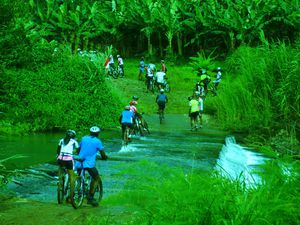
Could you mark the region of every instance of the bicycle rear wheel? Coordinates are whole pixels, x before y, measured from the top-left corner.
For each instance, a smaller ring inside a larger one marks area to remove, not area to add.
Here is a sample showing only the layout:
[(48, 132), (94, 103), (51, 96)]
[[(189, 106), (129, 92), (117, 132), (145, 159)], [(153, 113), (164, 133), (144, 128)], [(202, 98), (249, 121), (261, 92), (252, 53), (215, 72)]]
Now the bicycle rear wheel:
[(159, 118), (160, 124), (162, 124), (163, 118), (163, 113), (161, 108), (159, 111)]
[(96, 200), (96, 201), (100, 202), (102, 200), (103, 194), (103, 186), (102, 181), (100, 176), (100, 179), (97, 185), (95, 190), (94, 197)]
[(75, 183), (74, 191), (74, 195), (72, 199), (72, 205), (75, 209), (79, 208), (82, 204), (83, 203), (85, 190), (84, 179), (80, 176), (76, 178)]

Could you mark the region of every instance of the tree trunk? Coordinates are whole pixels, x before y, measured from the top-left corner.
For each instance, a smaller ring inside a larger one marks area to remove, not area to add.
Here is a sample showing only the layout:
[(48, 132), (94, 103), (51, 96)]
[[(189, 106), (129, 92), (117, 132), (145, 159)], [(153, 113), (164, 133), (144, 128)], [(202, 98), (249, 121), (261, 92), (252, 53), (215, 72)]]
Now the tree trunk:
[(151, 55), (153, 55), (153, 51), (151, 41), (151, 34), (149, 34), (148, 36), (147, 34), (148, 47), (148, 51), (149, 55), (153, 56)]
[(183, 55), (183, 51), (182, 46), (183, 45), (182, 38), (182, 33), (181, 32), (177, 32), (177, 39), (178, 51), (178, 55), (181, 56)]
[(163, 51), (162, 40), (161, 35), (162, 34), (158, 33), (159, 43), (159, 50), (160, 52), (159, 53), (161, 58), (163, 58)]
[(168, 48), (167, 53), (168, 51), (168, 56), (172, 56), (173, 55), (173, 51), (172, 44), (173, 36), (168, 36)]

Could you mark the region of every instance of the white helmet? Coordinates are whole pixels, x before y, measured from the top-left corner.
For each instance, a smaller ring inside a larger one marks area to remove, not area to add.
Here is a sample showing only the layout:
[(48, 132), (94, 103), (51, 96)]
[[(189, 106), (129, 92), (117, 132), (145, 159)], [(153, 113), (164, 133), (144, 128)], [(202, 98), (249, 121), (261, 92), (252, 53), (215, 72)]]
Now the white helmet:
[(160, 89), (160, 93), (163, 93), (164, 91), (164, 89)]
[(95, 133), (99, 133), (101, 131), (99, 127), (95, 126), (94, 126), (90, 128), (90, 132)]

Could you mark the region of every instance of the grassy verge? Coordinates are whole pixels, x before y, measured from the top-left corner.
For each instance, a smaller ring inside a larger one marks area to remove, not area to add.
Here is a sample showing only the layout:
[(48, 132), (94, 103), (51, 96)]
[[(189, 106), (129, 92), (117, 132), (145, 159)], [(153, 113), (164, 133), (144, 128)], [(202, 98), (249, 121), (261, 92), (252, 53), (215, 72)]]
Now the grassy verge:
[(268, 164), (264, 169), (263, 180), (263, 184), (251, 189), (247, 189), (237, 181), (230, 181), (225, 179), (214, 173), (210, 174), (205, 174), (200, 171), (194, 171), (184, 172), (179, 168), (172, 168), (143, 161), (129, 166), (131, 167), (123, 170), (123, 175), (130, 177), (129, 181), (123, 192), (117, 195), (109, 197), (103, 204), (107, 206), (122, 205), (124, 213), (120, 218), (119, 215), (105, 217), (103, 220), (94, 220), (90, 217), (91, 224), (183, 224), (187, 225), (200, 224), (298, 224), (300, 217), (299, 204), (300, 200), (299, 189), (299, 163), (290, 164), (292, 174), (284, 173), (279, 162), (275, 161)]

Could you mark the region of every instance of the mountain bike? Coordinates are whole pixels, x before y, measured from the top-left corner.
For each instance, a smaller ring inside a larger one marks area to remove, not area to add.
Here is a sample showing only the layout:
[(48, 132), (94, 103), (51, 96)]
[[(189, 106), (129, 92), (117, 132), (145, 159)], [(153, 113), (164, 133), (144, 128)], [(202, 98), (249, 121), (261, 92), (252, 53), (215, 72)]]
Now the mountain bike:
[[(74, 199), (73, 197), (74, 204), (72, 204), (75, 209), (79, 208), (82, 204), (85, 197), (87, 197), (90, 189), (90, 186), (92, 178), (91, 176), (86, 174), (84, 169), (83, 167), (83, 163), (82, 159), (78, 158), (74, 159), (79, 162), (80, 162), (81, 166), (82, 167), (78, 169), (78, 175), (76, 179), (75, 180), (74, 195)], [(96, 186), (95, 191), (94, 197), (99, 203), (102, 199), (103, 195), (103, 186), (102, 181), (100, 176), (100, 179)]]
[(70, 199), (72, 205), (75, 209), (74, 202), (74, 197), (70, 196), (70, 183), (69, 176), (65, 167), (61, 167), (63, 168), (59, 168), (58, 173), (57, 193), (57, 195), (58, 204), (63, 204), (64, 201), (66, 197), (66, 199)]
[(152, 91), (150, 92), (154, 93), (154, 88), (155, 84), (154, 86), (154, 81), (153, 77), (147, 77), (146, 82), (147, 90)]
[(166, 93), (169, 93), (171, 89), (169, 84), (167, 80), (167, 77), (166, 79), (165, 77), (164, 82), (162, 87)]
[(150, 134), (150, 133), (147, 122), (145, 120), (142, 116), (142, 114), (137, 114), (139, 115), (136, 115), (134, 124), (133, 125), (132, 134), (142, 136), (144, 136), (146, 132), (149, 134)]
[(117, 74), (118, 77), (124, 77), (123, 71), (121, 67), (119, 66), (121, 65), (118, 65)]
[(108, 72), (109, 75), (116, 79), (117, 77), (118, 79), (118, 72), (115, 68), (114, 65), (109, 65)]

